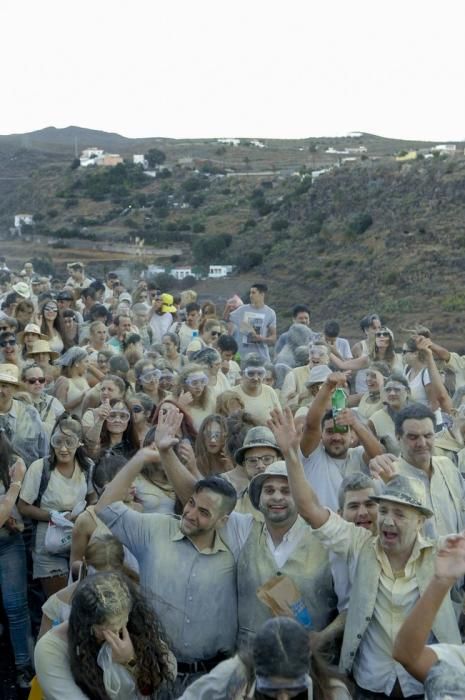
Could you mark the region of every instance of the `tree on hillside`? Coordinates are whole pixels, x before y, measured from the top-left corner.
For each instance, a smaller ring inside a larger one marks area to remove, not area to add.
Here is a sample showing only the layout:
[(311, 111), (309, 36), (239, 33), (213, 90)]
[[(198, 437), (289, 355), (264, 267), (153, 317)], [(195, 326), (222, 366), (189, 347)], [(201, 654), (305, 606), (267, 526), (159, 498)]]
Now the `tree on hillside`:
[(164, 152), (156, 148), (152, 148), (145, 154), (145, 158), (150, 166), (148, 167), (154, 167), (162, 164), (166, 161), (166, 156)]

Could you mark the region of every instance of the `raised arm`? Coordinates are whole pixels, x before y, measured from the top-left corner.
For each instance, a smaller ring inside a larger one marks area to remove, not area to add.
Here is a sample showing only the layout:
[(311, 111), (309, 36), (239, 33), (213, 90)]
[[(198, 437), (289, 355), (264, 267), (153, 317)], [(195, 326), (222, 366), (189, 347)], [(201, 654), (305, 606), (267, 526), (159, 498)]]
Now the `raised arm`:
[(274, 435), (285, 460), (288, 474), (291, 491), (299, 513), (312, 528), (319, 528), (329, 519), (329, 511), (321, 505), (311, 485), (307, 482), (299, 456), (299, 435), (295, 427), (291, 410), (285, 407), (283, 414), (275, 409), (271, 413), (271, 418), (267, 423)]
[(166, 475), (181, 503), (184, 504), (191, 496), (198, 478), (187, 469), (182, 463), (176, 454), (173, 448), (179, 442), (176, 433), (182, 421), (183, 417), (181, 412), (173, 410), (164, 415), (160, 412), (155, 435), (155, 443), (159, 451), (162, 465), (165, 470)]
[(341, 359), (340, 357), (331, 352), (330, 357), (331, 364), (335, 366), (340, 370), (358, 370), (362, 369), (367, 368), (369, 364), (369, 360), (368, 356), (364, 355), (350, 359), (346, 360)]
[(348, 409), (341, 411), (336, 420), (336, 423), (343, 425), (349, 425), (353, 431), (357, 436), (360, 443), (364, 449), (363, 459), (367, 463), (373, 458), (384, 453), (384, 450), (382, 445), (369, 429), (361, 421), (354, 410)]
[(130, 487), (135, 479), (140, 473), (146, 463), (154, 463), (159, 462), (160, 456), (157, 450), (152, 447), (144, 447), (138, 451), (116, 475), (112, 481), (106, 486), (95, 507), (95, 511), (98, 515), (105, 507), (113, 503), (124, 500)]
[(426, 357), (426, 362), (431, 383), (425, 387), (428, 397), (429, 402), (434, 406), (435, 401), (444, 410), (449, 413), (452, 411), (453, 407), (452, 401), (447, 391), (433, 357), (432, 344), (431, 340), (422, 336), (416, 336), (416, 344), (417, 348), (425, 353)]
[(426, 645), (436, 615), (444, 600), (457, 579), (465, 575), (465, 538), (462, 534), (447, 538), (444, 545), (438, 552), (436, 560), (436, 570), (433, 578), (424, 592), (404, 622), (396, 638), (393, 653), (394, 659), (402, 664), (408, 672), (423, 683), (431, 667), (438, 659), (433, 650)]
[(316, 449), (321, 439), (321, 421), (330, 401), (332, 393), (337, 387), (346, 385), (346, 378), (343, 373), (335, 372), (328, 376), (309, 407), (300, 443), (302, 454), (306, 457)]

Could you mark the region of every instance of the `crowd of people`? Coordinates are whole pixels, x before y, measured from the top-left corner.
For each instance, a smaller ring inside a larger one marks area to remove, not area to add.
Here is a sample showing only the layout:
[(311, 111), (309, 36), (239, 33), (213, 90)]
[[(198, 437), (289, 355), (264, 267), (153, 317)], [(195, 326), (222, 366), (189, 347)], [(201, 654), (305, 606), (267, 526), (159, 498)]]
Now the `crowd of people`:
[(420, 321), (411, 328), (397, 328), (401, 341), (375, 312), (360, 320), (360, 339), (352, 345), (340, 335), (340, 324), (333, 318), (314, 331), (306, 299), (292, 308), (292, 322), (278, 337), (276, 312), (266, 304), (267, 284), (253, 283), (245, 300), (235, 294), (222, 308), (210, 301), (199, 304), (195, 290), (174, 294), (143, 276), (126, 286), (115, 271), (93, 280), (80, 262), (69, 263), (67, 280), (37, 276), (30, 262), (16, 275), (2, 262), (0, 277), (0, 581), (5, 635), (11, 648), (18, 691), (32, 700), (138, 700), (145, 698), (192, 700), (287, 699), (465, 698), (465, 620), (463, 611), (465, 559), (465, 358), (440, 345)]

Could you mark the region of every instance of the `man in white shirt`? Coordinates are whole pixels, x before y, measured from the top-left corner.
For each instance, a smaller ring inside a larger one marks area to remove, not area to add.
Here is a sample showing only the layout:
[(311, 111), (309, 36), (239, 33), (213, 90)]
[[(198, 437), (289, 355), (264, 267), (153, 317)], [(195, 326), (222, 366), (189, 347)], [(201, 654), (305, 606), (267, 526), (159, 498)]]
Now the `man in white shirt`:
[(270, 360), (269, 347), (274, 345), (276, 341), (276, 315), (273, 309), (265, 304), (265, 297), (268, 287), (262, 283), (258, 283), (251, 286), (250, 291), (250, 303), (242, 305), (232, 312), (229, 317), (231, 323), (230, 330), (234, 335), (239, 347), (239, 352), (242, 358), (251, 353), (258, 353), (265, 362)]
[[(330, 408), (333, 391), (340, 385), (345, 385), (346, 381), (345, 375), (341, 373), (333, 373), (328, 375), (309, 407), (301, 440), (301, 452), (306, 477), (316, 492), (321, 503), (336, 511), (338, 507), (338, 491), (344, 477), (355, 471), (367, 471), (367, 465), (370, 459), (383, 453), (383, 447), (373, 434), (358, 418), (355, 412), (348, 409), (342, 411), (335, 422)], [(355, 433), (359, 443), (358, 447), (351, 447)], [(347, 427), (345, 432), (338, 431), (338, 427)]]

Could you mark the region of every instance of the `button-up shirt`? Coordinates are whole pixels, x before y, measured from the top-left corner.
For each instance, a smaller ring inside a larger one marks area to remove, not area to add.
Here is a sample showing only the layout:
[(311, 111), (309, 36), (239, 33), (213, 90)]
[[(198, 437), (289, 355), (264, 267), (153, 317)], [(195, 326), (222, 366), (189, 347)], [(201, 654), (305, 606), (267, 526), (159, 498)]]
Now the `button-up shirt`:
[(45, 456), (49, 453), (49, 442), (47, 433), (44, 427), (38, 412), (34, 407), (21, 401), (13, 399), (10, 409), (7, 413), (0, 413), (0, 428), (5, 428), (6, 433), (13, 446), (14, 452), (21, 456), (28, 467), (32, 462)]
[(220, 653), (231, 654), (235, 647), (237, 631), (237, 598), (234, 557), (217, 534), (210, 549), (199, 550), (180, 530), (180, 519), (175, 516), (136, 513), (121, 503), (116, 503), (106, 507), (99, 516), (112, 532), (135, 556), (139, 564), (141, 585), (146, 592), (167, 635), (177, 659), (183, 662), (211, 659)]
[(394, 574), (389, 561), (384, 551), (380, 546), (378, 537), (373, 537), (369, 531), (347, 522), (335, 513), (331, 513), (327, 522), (314, 532), (323, 545), (347, 560), (350, 578), (353, 577), (359, 555), (366, 542), (371, 539), (380, 567), (380, 576), (373, 615), (362, 638), (353, 667), (354, 677), (358, 685), (370, 691), (390, 695), (398, 678), (404, 697), (422, 693), (424, 688), (393, 659), (394, 640), (403, 622), (420, 596), (416, 575), (416, 564), (427, 550), (431, 548), (432, 543), (418, 535), (414, 548), (402, 574)]

